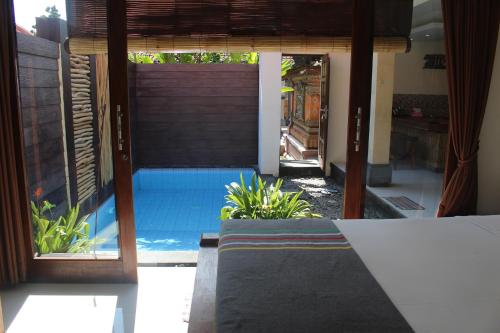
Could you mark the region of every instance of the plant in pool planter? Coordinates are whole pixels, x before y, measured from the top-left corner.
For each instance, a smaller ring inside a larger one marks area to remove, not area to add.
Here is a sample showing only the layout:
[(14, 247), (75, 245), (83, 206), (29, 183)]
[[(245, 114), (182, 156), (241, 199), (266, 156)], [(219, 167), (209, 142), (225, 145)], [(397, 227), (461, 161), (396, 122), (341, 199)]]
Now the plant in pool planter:
[(91, 245), (95, 244), (95, 240), (89, 240), (90, 228), (87, 222), (88, 214), (78, 219), (79, 211), (79, 204), (69, 209), (65, 216), (60, 216), (57, 218), (48, 217), (47, 214), (52, 215), (51, 210), (56, 206), (45, 200), (38, 204), (31, 202), (32, 216), (32, 220), (34, 228), (34, 243), (36, 252), (38, 256), (51, 253), (90, 253)]
[(311, 206), (307, 201), (300, 199), (302, 192), (284, 192), (280, 191), (283, 181), (282, 179), (278, 179), (275, 184), (269, 185), (254, 173), (251, 180), (251, 184), (247, 187), (242, 174), (240, 177), (241, 185), (234, 182), (226, 186), (228, 193), (225, 197), (227, 201), (228, 205), (221, 209), (221, 220), (234, 219), (285, 219), (308, 218), (318, 218), (322, 216), (311, 212)]

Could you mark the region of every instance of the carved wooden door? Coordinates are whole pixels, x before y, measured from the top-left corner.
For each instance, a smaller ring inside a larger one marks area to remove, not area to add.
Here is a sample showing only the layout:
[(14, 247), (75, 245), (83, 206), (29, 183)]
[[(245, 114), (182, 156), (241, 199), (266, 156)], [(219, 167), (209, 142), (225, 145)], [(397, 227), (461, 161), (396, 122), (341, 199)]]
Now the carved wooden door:
[(322, 57), (321, 74), (320, 95), (321, 101), (319, 127), (319, 131), (318, 154), (318, 158), (319, 164), (322, 170), (325, 171), (327, 148), (328, 118), (329, 102), (329, 76), (330, 72), (329, 65), (329, 58), (327, 54)]

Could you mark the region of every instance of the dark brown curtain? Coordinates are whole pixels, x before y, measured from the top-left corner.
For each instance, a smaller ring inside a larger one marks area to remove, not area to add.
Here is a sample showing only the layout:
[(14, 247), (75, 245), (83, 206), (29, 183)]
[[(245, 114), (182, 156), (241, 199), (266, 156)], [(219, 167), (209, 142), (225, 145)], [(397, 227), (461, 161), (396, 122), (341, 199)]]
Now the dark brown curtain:
[(450, 123), (449, 128), (449, 149), (446, 163), (442, 197), (438, 212), (439, 217), (447, 216), (470, 215), (476, 213), (478, 187), (478, 172), (477, 155), (479, 148), (479, 136), (487, 102), (498, 33), (500, 0), (442, 0), (446, 44)]
[(28, 206), (23, 207), (21, 202), (26, 203), (26, 194), (24, 190), (25, 180), (21, 150), (22, 141), (14, 139), (21, 138), (17, 76), (15, 26), (12, 0), (0, 1), (0, 113), (0, 287), (10, 286), (26, 279), (27, 260), (22, 221), (27, 219)]

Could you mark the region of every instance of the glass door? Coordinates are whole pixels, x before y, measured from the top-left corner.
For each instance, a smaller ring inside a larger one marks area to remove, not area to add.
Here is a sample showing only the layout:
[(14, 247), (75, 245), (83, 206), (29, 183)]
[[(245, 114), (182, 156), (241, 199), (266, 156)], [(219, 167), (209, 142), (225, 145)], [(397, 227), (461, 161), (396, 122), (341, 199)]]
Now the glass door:
[[(132, 196), (132, 171), (130, 159), (130, 136), (128, 106), (126, 25), (124, 1), (114, 1), (112, 14), (108, 16), (108, 53), (88, 54), (66, 49), (64, 44), (71, 21), (78, 13), (70, 8), (46, 7), (36, 12), (30, 0), (15, 0), (17, 40), (17, 52), (25, 169), (30, 201), (30, 228), (31, 242), (27, 245), (33, 254), (29, 267), (30, 281), (77, 281), (81, 282), (114, 281), (133, 282), (137, 280), (134, 218)], [(100, 3), (101, 10), (106, 10), (106, 4)]]

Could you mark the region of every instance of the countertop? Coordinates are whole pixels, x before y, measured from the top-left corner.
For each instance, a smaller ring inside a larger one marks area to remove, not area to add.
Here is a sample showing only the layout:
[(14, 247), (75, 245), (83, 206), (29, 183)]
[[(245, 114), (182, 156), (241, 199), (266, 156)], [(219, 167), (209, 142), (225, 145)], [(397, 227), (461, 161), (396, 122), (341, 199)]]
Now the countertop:
[(393, 118), (393, 125), (397, 125), (419, 129), (425, 131), (440, 133), (448, 133), (448, 126), (449, 120), (444, 118), (427, 118), (425, 117), (419, 118), (407, 116), (398, 116)]

